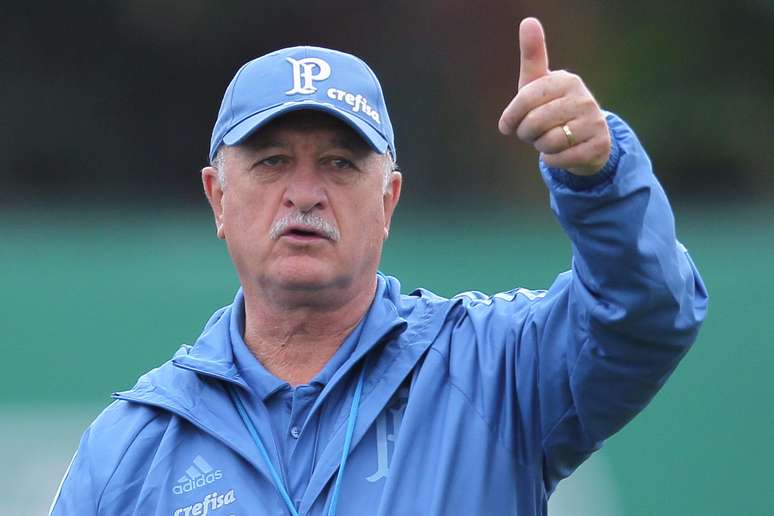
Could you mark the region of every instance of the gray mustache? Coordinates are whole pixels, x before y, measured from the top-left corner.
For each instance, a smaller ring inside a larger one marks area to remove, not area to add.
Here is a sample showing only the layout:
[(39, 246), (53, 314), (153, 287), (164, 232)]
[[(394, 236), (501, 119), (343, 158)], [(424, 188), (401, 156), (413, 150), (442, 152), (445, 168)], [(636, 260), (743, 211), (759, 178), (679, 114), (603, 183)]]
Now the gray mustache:
[(289, 226), (296, 225), (302, 225), (307, 226), (323, 235), (327, 238), (333, 241), (337, 241), (341, 238), (337, 227), (318, 215), (311, 213), (303, 213), (296, 211), (283, 217), (274, 223), (270, 231), (270, 238), (274, 240), (278, 239)]

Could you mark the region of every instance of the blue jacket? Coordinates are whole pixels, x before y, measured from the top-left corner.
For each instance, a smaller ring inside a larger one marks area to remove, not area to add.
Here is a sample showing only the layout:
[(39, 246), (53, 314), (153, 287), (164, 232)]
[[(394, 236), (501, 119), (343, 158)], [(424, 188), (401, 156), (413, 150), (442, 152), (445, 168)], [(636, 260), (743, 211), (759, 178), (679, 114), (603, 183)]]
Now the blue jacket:
[[(423, 290), (402, 296), (397, 279), (379, 275), (377, 292), (362, 329), (359, 346), (326, 385), (312, 410), (326, 438), (316, 442), (311, 479), (296, 507), (300, 516), (325, 514), (344, 445), (346, 421), (360, 367), (367, 362), (358, 416), (338, 502), (338, 515), (545, 515), (548, 497), (558, 483), (647, 404), (668, 377), (695, 338), (706, 309), (706, 293), (700, 277), (682, 245), (676, 239), (669, 204), (634, 133), (619, 118), (607, 116), (614, 144), (610, 160), (601, 173), (589, 179), (541, 166), (553, 208), (573, 245), (572, 270), (560, 275), (548, 291), (514, 290), (489, 296), (474, 292), (446, 299)], [(54, 516), (171, 516), (288, 515), (288, 510), (275, 489), (268, 470), (228, 394), (228, 386), (240, 392), (273, 461), (279, 460), (260, 400), (254, 398), (234, 365), (228, 333), (231, 306), (216, 312), (195, 344), (181, 347), (172, 360), (141, 377), (133, 389), (113, 395), (116, 400), (88, 427), (52, 507)]]

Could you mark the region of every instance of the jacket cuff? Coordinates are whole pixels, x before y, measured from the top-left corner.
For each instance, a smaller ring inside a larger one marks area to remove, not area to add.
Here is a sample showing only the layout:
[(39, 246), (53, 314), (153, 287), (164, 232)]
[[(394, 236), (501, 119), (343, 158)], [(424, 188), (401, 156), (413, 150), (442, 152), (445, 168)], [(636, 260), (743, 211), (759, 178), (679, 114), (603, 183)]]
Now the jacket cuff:
[(616, 173), (621, 154), (621, 150), (616, 133), (611, 126), (611, 121), (612, 113), (606, 112), (605, 113), (611, 140), (611, 148), (608, 160), (602, 168), (594, 174), (585, 176), (573, 174), (567, 170), (550, 167), (546, 165), (541, 154), (539, 164), (540, 168), (547, 172), (553, 180), (561, 184), (574, 191), (578, 191), (589, 190), (600, 185), (610, 183)]

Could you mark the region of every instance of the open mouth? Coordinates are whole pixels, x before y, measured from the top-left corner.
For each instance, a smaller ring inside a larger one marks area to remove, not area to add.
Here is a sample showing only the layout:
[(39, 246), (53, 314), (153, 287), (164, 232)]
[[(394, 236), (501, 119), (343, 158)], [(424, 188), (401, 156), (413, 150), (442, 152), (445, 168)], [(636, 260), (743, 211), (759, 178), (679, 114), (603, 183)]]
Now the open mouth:
[(296, 227), (292, 228), (288, 228), (286, 231), (282, 233), (281, 237), (290, 237), (291, 239), (302, 240), (327, 239), (327, 237), (321, 233), (312, 229)]
[(302, 236), (322, 236), (313, 231), (301, 230), (292, 230), (287, 233), (291, 235)]

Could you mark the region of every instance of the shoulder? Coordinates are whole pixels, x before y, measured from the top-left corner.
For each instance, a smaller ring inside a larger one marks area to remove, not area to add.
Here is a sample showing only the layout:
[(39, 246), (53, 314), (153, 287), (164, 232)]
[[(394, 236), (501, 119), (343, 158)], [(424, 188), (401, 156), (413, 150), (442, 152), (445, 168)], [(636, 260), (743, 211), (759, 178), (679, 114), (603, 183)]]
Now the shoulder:
[(464, 291), (447, 298), (424, 288), (418, 288), (409, 295), (402, 295), (402, 305), (414, 307), (419, 304), (434, 312), (446, 312), (449, 318), (459, 318), (486, 312), (501, 313), (510, 313), (522, 311), (528, 311), (543, 301), (550, 292), (546, 290), (533, 290), (525, 288), (518, 288), (489, 295), (478, 291)]
[(141, 404), (118, 399), (110, 404), (93, 422), (89, 428), (93, 444), (97, 444), (110, 448), (115, 448), (119, 443), (132, 442), (138, 434), (144, 433), (160, 428), (168, 422), (169, 416), (168, 412), (149, 405)]
[(172, 415), (167, 411), (148, 405), (121, 400), (116, 400), (101, 413), (88, 428), (83, 443), (85, 450), (101, 464), (109, 469), (111, 465), (115, 466), (125, 457), (129, 449), (137, 442), (146, 443), (159, 439), (167, 429)]

